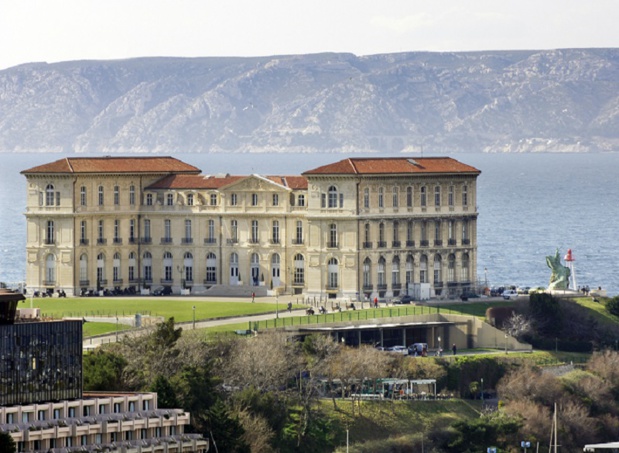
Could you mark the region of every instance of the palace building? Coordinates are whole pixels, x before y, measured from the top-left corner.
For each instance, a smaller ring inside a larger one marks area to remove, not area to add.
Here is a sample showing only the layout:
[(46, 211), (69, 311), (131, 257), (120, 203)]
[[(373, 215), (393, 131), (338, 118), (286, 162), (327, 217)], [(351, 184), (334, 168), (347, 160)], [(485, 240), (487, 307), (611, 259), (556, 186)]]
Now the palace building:
[(27, 179), (27, 286), (31, 291), (63, 291), (69, 295), (95, 290), (140, 290), (168, 285), (174, 293), (206, 294), (220, 287), (261, 287), (275, 293), (337, 298), (389, 298), (423, 287), (434, 297), (453, 297), (472, 289), (476, 280), (477, 249), (476, 234), (476, 182), (480, 170), (448, 157), (349, 158), (292, 176), (202, 174), (200, 170), (173, 157), (69, 157), (21, 172)]

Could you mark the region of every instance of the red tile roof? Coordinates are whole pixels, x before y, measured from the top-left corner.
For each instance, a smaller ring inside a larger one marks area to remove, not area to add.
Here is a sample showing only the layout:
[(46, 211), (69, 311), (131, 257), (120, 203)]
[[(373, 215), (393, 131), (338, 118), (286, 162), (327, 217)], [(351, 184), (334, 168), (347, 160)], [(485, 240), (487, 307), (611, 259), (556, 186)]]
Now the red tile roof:
[(173, 157), (168, 157), (159, 156), (155, 157), (92, 157), (66, 158), (32, 168), (21, 172), (23, 174), (39, 174), (62, 173), (77, 174), (100, 173), (168, 173), (172, 172), (181, 173), (199, 173), (200, 169), (185, 163)]
[[(151, 190), (162, 189), (186, 189), (200, 190), (219, 189), (251, 177), (252, 176), (237, 176), (227, 175), (223, 176), (191, 175), (170, 175), (157, 181), (146, 188)], [(307, 189), (307, 179), (301, 176), (267, 176), (266, 179), (294, 190), (298, 190)]]
[(470, 173), (477, 174), (482, 173), (477, 169), (449, 157), (429, 157), (399, 158), (350, 158), (331, 164), (319, 167), (315, 169), (304, 172), (303, 175), (356, 175), (389, 174), (416, 174), (439, 173)]

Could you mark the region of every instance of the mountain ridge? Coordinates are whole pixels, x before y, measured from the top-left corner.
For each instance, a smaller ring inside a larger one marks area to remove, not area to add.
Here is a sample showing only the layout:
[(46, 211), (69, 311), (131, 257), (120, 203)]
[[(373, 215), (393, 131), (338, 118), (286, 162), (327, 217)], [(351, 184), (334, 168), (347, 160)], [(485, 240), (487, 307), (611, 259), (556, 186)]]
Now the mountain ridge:
[(25, 151), (105, 153), (146, 152), (380, 152), (590, 152), (619, 151), (619, 48), (458, 52), (409, 52), (363, 56), (346, 53), (329, 53), (259, 57), (145, 57), (121, 60), (87, 60), (53, 63), (27, 63), (0, 71), (0, 153)]

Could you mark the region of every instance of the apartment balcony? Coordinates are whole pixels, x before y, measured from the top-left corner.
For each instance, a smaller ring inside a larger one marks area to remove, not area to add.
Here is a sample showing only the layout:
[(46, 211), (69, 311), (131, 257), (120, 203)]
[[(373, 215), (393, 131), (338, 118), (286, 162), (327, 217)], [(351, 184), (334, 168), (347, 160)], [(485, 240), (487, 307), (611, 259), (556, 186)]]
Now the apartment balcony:
[(392, 289), (395, 290), (401, 290), (402, 286), (402, 284), (400, 283), (392, 283)]
[(233, 245), (238, 243), (238, 238), (229, 238), (231, 239), (226, 239), (226, 244), (229, 245)]
[(167, 244), (171, 244), (173, 243), (173, 239), (170, 237), (162, 237), (161, 240), (160, 244), (163, 245)]
[(88, 246), (89, 244), (89, 240), (84, 238), (82, 238), (81, 240), (80, 238), (79, 244), (82, 246)]
[(113, 280), (113, 284), (116, 286), (124, 284), (123, 283), (123, 279), (121, 278), (117, 279), (115, 279)]
[(414, 247), (415, 245), (415, 241), (413, 240), (407, 240), (406, 243), (406, 247)]
[(53, 245), (55, 244), (55, 240), (53, 239), (47, 238), (44, 240), (44, 244), (47, 245)]
[(297, 239), (293, 239), (292, 242), (293, 245), (303, 245), (304, 242), (303, 239), (299, 238), (295, 238)]
[(131, 237), (128, 239), (128, 243), (131, 244), (136, 244), (137, 242), (137, 238), (133, 237)]
[(434, 245), (437, 246), (441, 246), (443, 245), (443, 241), (440, 239), (435, 239), (434, 241)]
[(363, 291), (366, 292), (370, 291), (369, 292), (373, 291), (374, 287), (374, 285), (372, 284), (364, 284), (362, 288)]
[(79, 282), (79, 286), (82, 287), (86, 287), (90, 286), (90, 281), (88, 280), (80, 280)]
[(339, 246), (338, 242), (336, 241), (330, 241), (328, 242), (327, 243), (327, 248), (338, 248)]
[(377, 284), (377, 290), (382, 291), (387, 290), (387, 284), (386, 284), (381, 283)]
[(363, 242), (362, 246), (363, 246), (364, 249), (372, 249), (373, 245), (373, 243), (371, 242)]
[(121, 238), (115, 237), (117, 238), (113, 238), (113, 244), (118, 245), (122, 244), (122, 242), (123, 242)]
[(470, 245), (470, 239), (462, 239), (462, 245)]
[(421, 240), (420, 242), (420, 246), (423, 247), (428, 247), (429, 245), (429, 241), (427, 240)]
[(107, 240), (104, 238), (98, 238), (97, 241), (97, 245), (105, 245), (107, 244)]
[(172, 279), (161, 278), (160, 281), (161, 284), (166, 285), (172, 285), (174, 282), (174, 280)]
[(217, 280), (205, 279), (204, 279), (203, 283), (206, 285), (215, 285), (217, 284)]
[(144, 237), (140, 238), (140, 243), (144, 244), (148, 244), (152, 243), (152, 238), (150, 237)]
[(188, 245), (193, 243), (193, 238), (182, 238), (181, 240), (181, 244), (184, 245)]
[(457, 243), (455, 239), (448, 239), (448, 245), (451, 246), (455, 246)]
[(217, 239), (215, 238), (205, 238), (204, 240), (204, 244), (207, 245), (216, 245), (217, 243)]
[(379, 248), (383, 248), (387, 247), (387, 242), (385, 241), (378, 241), (377, 246)]
[(392, 241), (392, 247), (395, 248), (400, 248), (401, 246), (401, 241)]
[(442, 281), (435, 281), (434, 283), (434, 287), (437, 288), (441, 288), (445, 285), (444, 284)]
[(107, 279), (99, 279), (98, 282), (98, 286), (107, 285), (108, 283)]

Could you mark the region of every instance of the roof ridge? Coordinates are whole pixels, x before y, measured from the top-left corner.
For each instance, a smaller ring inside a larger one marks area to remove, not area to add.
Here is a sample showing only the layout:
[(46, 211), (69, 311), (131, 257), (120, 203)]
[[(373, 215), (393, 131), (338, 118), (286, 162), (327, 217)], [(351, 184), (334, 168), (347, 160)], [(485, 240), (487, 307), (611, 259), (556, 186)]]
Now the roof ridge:
[(74, 173), (74, 170), (69, 157), (66, 157), (67, 164), (69, 168), (71, 173)]

